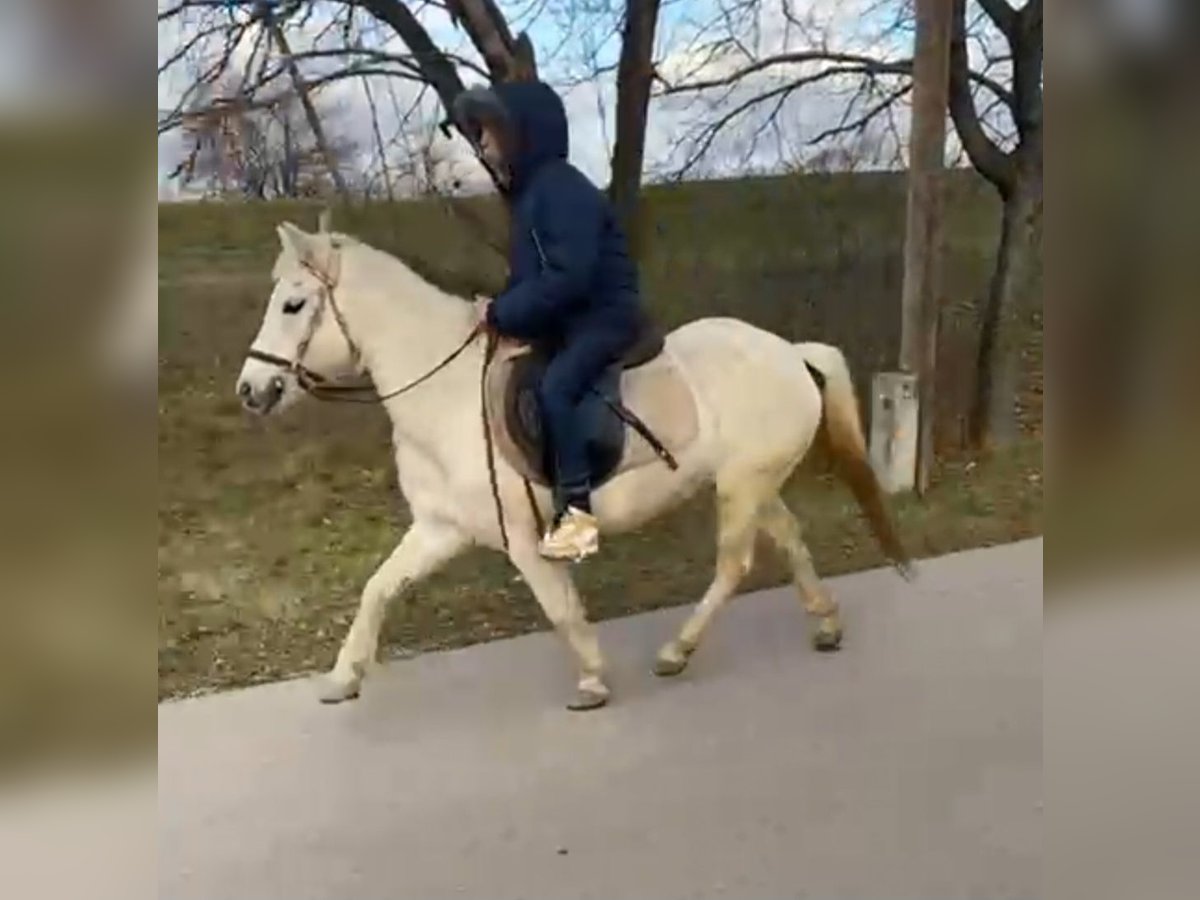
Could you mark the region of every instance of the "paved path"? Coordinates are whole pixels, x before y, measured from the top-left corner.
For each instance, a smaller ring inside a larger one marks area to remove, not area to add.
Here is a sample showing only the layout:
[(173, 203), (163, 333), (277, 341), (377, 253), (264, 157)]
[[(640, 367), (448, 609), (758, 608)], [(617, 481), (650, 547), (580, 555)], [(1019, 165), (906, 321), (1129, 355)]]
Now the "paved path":
[(847, 644), (842, 653), (824, 657), (808, 649), (804, 619), (791, 592), (767, 592), (738, 600), (720, 617), (687, 674), (669, 682), (649, 674), (654, 651), (685, 614), (680, 608), (604, 624), (601, 637), (613, 668), (614, 706), (583, 716), (563, 710), (572, 682), (564, 651), (551, 635), (536, 635), (393, 664), (368, 683), (359, 703), (332, 708), (317, 705), (310, 681), (293, 682), (160, 706), (159, 895), (170, 900), (525, 898), (868, 898), (876, 900), (1036, 897), (1041, 895), (1042, 800), (1042, 542), (1036, 541), (925, 562), (920, 583), (908, 585), (886, 570), (831, 580), (847, 614)]

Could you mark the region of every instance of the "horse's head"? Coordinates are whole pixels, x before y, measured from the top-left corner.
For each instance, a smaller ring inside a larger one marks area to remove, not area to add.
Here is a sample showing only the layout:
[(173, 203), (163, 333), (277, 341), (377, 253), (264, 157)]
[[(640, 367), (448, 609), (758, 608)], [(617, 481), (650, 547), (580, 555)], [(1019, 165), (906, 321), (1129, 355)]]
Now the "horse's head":
[(253, 342), (237, 382), (237, 393), (245, 409), (262, 415), (288, 408), (303, 392), (302, 378), (315, 383), (340, 377), (358, 370), (357, 356), (334, 295), (338, 287), (341, 253), (332, 235), (327, 233), (309, 234), (290, 223), (284, 223), (277, 229), (283, 247), (273, 270), (274, 285), (259, 332)]

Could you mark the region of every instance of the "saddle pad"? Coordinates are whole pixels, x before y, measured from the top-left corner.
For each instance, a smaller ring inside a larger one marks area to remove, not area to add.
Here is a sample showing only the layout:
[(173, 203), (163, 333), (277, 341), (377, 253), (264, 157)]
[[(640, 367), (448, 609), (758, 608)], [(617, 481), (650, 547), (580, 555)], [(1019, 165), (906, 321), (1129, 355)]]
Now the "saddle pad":
[[(698, 417), (694, 397), (667, 351), (651, 361), (621, 374), (620, 396), (624, 405), (638, 417), (677, 459), (691, 444), (698, 434)], [(530, 351), (522, 345), (502, 344), (488, 370), (485, 388), (488, 418), (498, 452), (523, 477), (536, 484), (546, 485), (542, 460), (531, 459), (521, 441), (509, 431), (507, 414), (515, 359)], [(612, 476), (651, 464), (664, 465), (648, 442), (632, 428), (626, 428), (624, 453)]]

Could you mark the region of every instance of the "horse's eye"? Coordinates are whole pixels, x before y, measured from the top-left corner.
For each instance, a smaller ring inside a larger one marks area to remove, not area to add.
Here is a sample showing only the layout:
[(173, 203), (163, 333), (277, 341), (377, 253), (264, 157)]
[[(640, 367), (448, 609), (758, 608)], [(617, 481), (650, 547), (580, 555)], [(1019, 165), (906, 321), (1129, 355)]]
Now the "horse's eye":
[(286, 314), (296, 314), (303, 308), (306, 302), (306, 298), (296, 298), (285, 301), (283, 308), (283, 312)]

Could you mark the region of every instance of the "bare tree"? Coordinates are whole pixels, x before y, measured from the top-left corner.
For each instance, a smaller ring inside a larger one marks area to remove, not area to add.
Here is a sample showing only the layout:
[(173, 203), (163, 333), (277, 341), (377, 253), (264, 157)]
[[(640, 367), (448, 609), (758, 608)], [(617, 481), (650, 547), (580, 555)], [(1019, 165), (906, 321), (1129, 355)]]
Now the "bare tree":
[[(538, 78), (538, 66), (532, 43), (525, 32), (516, 34), (497, 0), (444, 0), (439, 4), (459, 26), (482, 61), (481, 66), (435, 43), (417, 15), (426, 5), (389, 0), (289, 0), (276, 4), (270, 17), (265, 3), (240, 0), (161, 0), (159, 17), (160, 29), (175, 27), (175, 42), (164, 42), (172, 50), (160, 65), (160, 74), (192, 59), (197, 69), (175, 109), (160, 117), (159, 132), (177, 127), (185, 119), (212, 105), (206, 86), (233, 71), (235, 59), (264, 22), (270, 22), (274, 45), (281, 49), (283, 60), (271, 60), (271, 41), (256, 39), (241, 65), (234, 93), (238, 103), (254, 105), (273, 90), (278, 79), (288, 75), (295, 85), (302, 65), (306, 72), (301, 81), (310, 92), (345, 79), (377, 77), (429, 87), (446, 110), (464, 87), (461, 72), (468, 71), (495, 82)], [(611, 193), (625, 222), (632, 228), (642, 173), (648, 101), (653, 79), (652, 53), (660, 0), (626, 0), (624, 15), (612, 15), (608, 6), (586, 10), (600, 17), (602, 30), (623, 34), (617, 84), (617, 116)], [(283, 32), (291, 24), (313, 28), (319, 10), (326, 21), (311, 49), (292, 50)], [(391, 178), (377, 107), (367, 88), (377, 162), (382, 167), (385, 189)], [(543, 0), (516, 14), (527, 16), (552, 7), (571, 16), (585, 11), (579, 0)], [(402, 55), (383, 48), (389, 36), (400, 36), (408, 52)]]
[(1031, 0), (1018, 11), (1002, 0), (978, 0), (987, 15), (1004, 36), (1012, 54), (1012, 90), (1007, 103), (1017, 130), (1016, 147), (1006, 153), (985, 131), (970, 82), (967, 43), (966, 0), (955, 0), (951, 50), (950, 109), (957, 133), (974, 167), (995, 186), (1003, 201), (1003, 218), (997, 260), (987, 295), (981, 324), (975, 402), (971, 418), (971, 439), (979, 447), (1008, 442), (1016, 435), (1014, 400), (1019, 376), (1020, 326), (1039, 247), (1043, 201), (1043, 0)]
[[(465, 32), (485, 67), (435, 43), (416, 13), (431, 3), (410, 4), (396, 0), (284, 0), (269, 11), (264, 3), (233, 0), (160, 0), (160, 45), (170, 51), (160, 62), (159, 74), (187, 65), (193, 69), (189, 84), (181, 91), (177, 106), (159, 118), (160, 135), (213, 106), (204, 100), (214, 82), (234, 72), (238, 81), (231, 99), (248, 108), (263, 103), (280, 77), (289, 73), (294, 84), (302, 66), (306, 90), (313, 93), (345, 79), (381, 78), (396, 107), (395, 85), (402, 82), (417, 86), (417, 101), (400, 117), (393, 145), (405, 149), (406, 186), (412, 193), (443, 195), (445, 208), (479, 236), (486, 246), (504, 255), (508, 239), (468, 204), (455, 203), (447, 195), (460, 183), (451, 158), (442, 159), (429, 138), (412, 143), (412, 119), (429, 89), (446, 111), (464, 88), (461, 71), (471, 72), (494, 81), (536, 79), (537, 63), (532, 44), (524, 33), (515, 36), (494, 0), (447, 0), (439, 4)], [(386, 192), (392, 180), (386, 146), (380, 131), (378, 107), (367, 93), (377, 158)], [(294, 50), (278, 38), (290, 25), (307, 32), (305, 49)], [(371, 194), (373, 177), (365, 172), (362, 180), (363, 194)], [(400, 37), (408, 53), (395, 53), (391, 38)], [(281, 48), (283, 61), (271, 60), (270, 45)], [(275, 32), (273, 41), (263, 39), (264, 32)], [(269, 19), (277, 28), (261, 27)]]
[[(176, 106), (159, 119), (159, 133), (174, 129), (203, 109), (206, 89), (238, 68), (236, 94), (239, 102), (253, 105), (276, 88), (276, 82), (285, 77), (295, 81), (301, 65), (321, 70), (303, 79), (308, 92), (345, 79), (379, 76), (430, 86), (447, 110), (463, 87), (460, 67), (499, 80), (536, 77), (536, 63), (531, 42), (524, 34), (514, 37), (494, 0), (446, 0), (443, 7), (463, 29), (486, 64), (486, 70), (436, 45), (410, 5), (399, 0), (288, 0), (274, 4), (256, 0), (167, 0), (160, 2), (159, 29), (174, 29), (175, 42), (159, 66), (160, 76), (192, 60), (196, 67), (190, 84), (182, 90)], [(319, 17), (328, 21), (317, 29), (316, 47), (294, 51), (278, 37), (291, 25), (313, 28)], [(383, 49), (389, 36), (399, 36), (410, 52), (399, 54)], [(239, 65), (234, 63), (249, 41), (251, 48)], [(271, 43), (281, 48), (280, 58), (272, 59)], [(272, 35), (272, 41), (256, 37), (261, 31)], [(366, 12), (370, 22), (362, 22), (358, 12)]]
[(341, 171), (358, 151), (353, 142), (343, 139), (316, 145), (306, 128), (300, 105), (294, 93), (286, 92), (252, 105), (230, 100), (214, 103), (186, 118), (182, 127), (186, 155), (172, 174), (186, 187), (200, 189), (211, 194), (256, 199), (328, 195), (335, 186), (329, 179), (329, 159)]
[[(995, 187), (1003, 202), (1003, 218), (997, 258), (981, 314), (977, 380), (970, 435), (979, 448), (1006, 442), (1016, 434), (1014, 402), (1018, 369), (1018, 335), (1038, 246), (1042, 207), (1042, 0), (1030, 0), (1019, 9), (999, 0), (954, 0), (951, 40), (949, 111), (958, 140), (972, 166)], [(821, 84), (827, 92), (850, 90), (840, 121), (808, 139), (812, 147), (865, 135), (892, 116), (911, 91), (913, 62), (909, 56), (837, 48), (836, 35), (796, 13), (790, 0), (775, 5), (784, 21), (782, 47), (762, 53), (761, 17), (767, 5), (759, 0), (717, 0), (722, 12), (688, 50), (693, 64), (681, 74), (659, 72), (664, 97), (692, 97), (702, 104), (675, 175), (682, 177), (708, 158), (720, 136), (736, 127), (756, 138), (778, 124), (789, 102)], [(913, 27), (911, 1), (896, 8), (888, 25), (868, 43), (873, 47), (903, 48)], [(880, 3), (871, 13), (881, 17), (890, 6)], [(972, 48), (979, 65), (972, 65)]]

